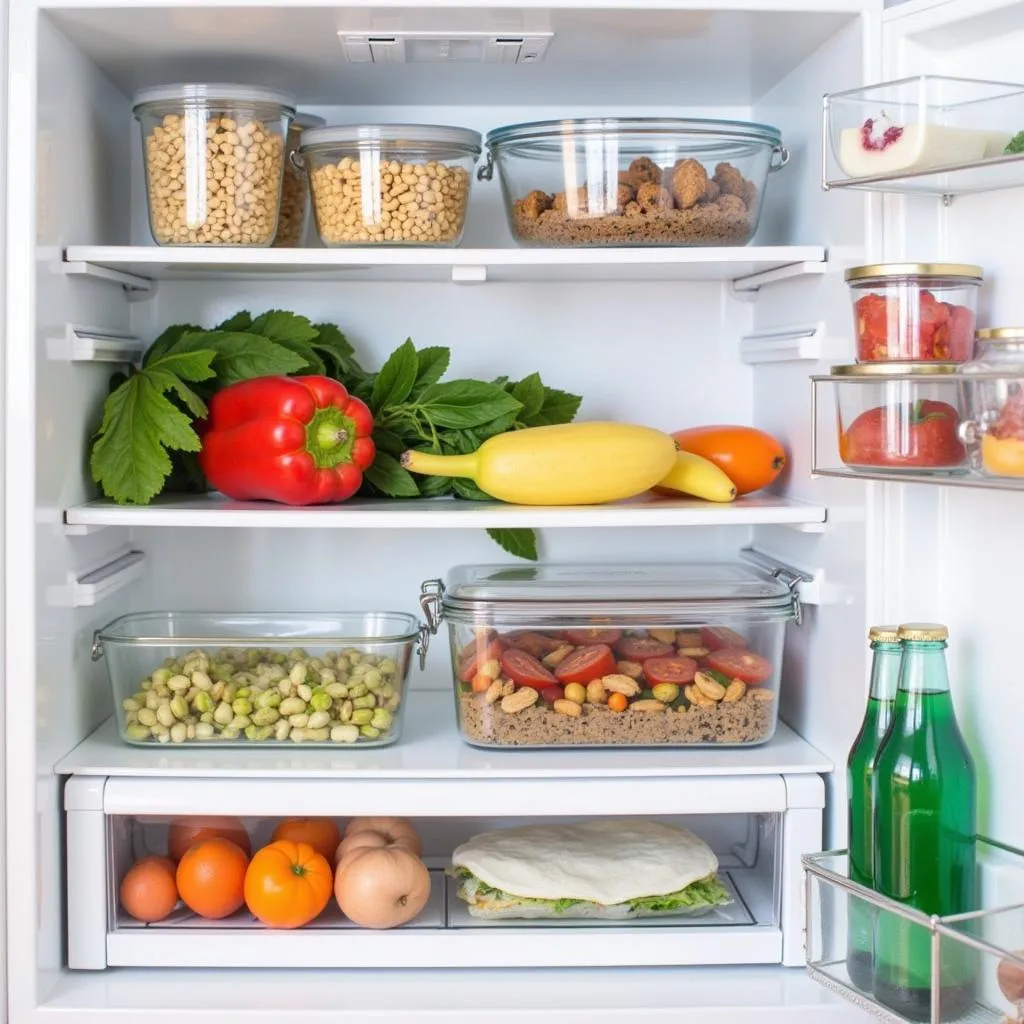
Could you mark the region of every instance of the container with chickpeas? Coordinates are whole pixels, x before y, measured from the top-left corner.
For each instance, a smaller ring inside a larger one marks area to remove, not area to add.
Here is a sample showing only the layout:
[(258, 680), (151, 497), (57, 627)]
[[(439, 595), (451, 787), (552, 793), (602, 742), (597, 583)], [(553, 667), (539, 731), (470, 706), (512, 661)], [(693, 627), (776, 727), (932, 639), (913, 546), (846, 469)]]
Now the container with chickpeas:
[(308, 172), (314, 215), (321, 240), (327, 246), (380, 245), (456, 246), (462, 238), (473, 168), (481, 152), (481, 137), (477, 132), (455, 127), (420, 125), (346, 125), (304, 131), (297, 159)]
[(302, 246), (306, 238), (309, 208), (308, 180), (305, 171), (292, 157), (298, 152), (303, 132), (310, 129), (324, 126), (326, 122), (323, 118), (299, 111), (291, 122), (286, 141), (286, 157), (284, 165), (278, 230), (273, 242), (274, 247), (292, 248)]
[(257, 87), (189, 83), (146, 89), (135, 95), (134, 113), (141, 126), (151, 233), (158, 245), (201, 245), (270, 246), (278, 230), (286, 136), (296, 109), (293, 100), (281, 94)]

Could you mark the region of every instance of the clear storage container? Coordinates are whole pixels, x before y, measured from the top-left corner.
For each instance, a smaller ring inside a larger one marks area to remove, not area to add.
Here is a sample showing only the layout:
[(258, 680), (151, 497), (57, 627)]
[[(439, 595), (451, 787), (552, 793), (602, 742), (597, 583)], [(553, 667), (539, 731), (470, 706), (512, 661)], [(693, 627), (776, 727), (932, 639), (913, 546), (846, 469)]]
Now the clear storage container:
[(638, 746), (742, 746), (763, 743), (772, 737), (776, 726), (785, 623), (797, 617), (796, 593), (778, 578), (749, 566), (722, 564), (648, 566), (469, 566), (453, 569), (446, 580), (424, 583), (423, 601), (432, 629), (443, 619), (448, 623), (457, 717), (464, 740), (487, 747)]
[(855, 179), (919, 174), (942, 167), (960, 167), (1003, 156), (1013, 136), (1024, 128), (1024, 85), (924, 75), (875, 84), (829, 95), (825, 99), (826, 129), (835, 161), (846, 175)]
[(134, 99), (134, 114), (141, 125), (151, 234), (158, 245), (225, 245), (270, 246), (277, 232), (286, 136), (294, 113), (294, 101), (280, 93), (250, 86), (192, 83), (144, 89)]
[(405, 683), (414, 646), (418, 643), (422, 663), (426, 647), (426, 632), (412, 615), (394, 612), (282, 614), (208, 614), (173, 612), (149, 612), (123, 615), (95, 633), (92, 657), (105, 659), (121, 738), (128, 744), (279, 745), (286, 744), (383, 746), (399, 740), (404, 709)]
[(462, 238), (473, 168), (481, 152), (481, 135), (459, 127), (393, 124), (389, 125), (346, 125), (313, 129), (303, 133), (299, 158), (308, 173), (317, 228), (323, 244), (330, 247), (366, 244), (456, 246)]
[(956, 363), (886, 363), (839, 366), (832, 369), (838, 420), (839, 455), (843, 462), (850, 467), (875, 472), (948, 473), (966, 471), (966, 450), (960, 438), (961, 411)]
[(978, 349), (976, 359), (961, 367), (961, 390), (965, 422), (962, 435), (969, 448), (972, 468), (986, 476), (1024, 478), (1024, 328), (991, 328), (978, 331), (977, 337)]
[(309, 205), (308, 180), (304, 169), (296, 165), (293, 155), (298, 153), (302, 134), (306, 130), (323, 126), (327, 122), (321, 117), (300, 112), (296, 114), (289, 127), (286, 143), (286, 156), (283, 172), (280, 213), (277, 233), (273, 242), (274, 247), (299, 247), (303, 245), (307, 233)]
[(910, 263), (861, 266), (848, 269), (844, 277), (849, 285), (853, 307), (858, 362), (912, 361), (965, 362), (972, 357), (978, 294), (982, 280), (982, 268), (973, 265)]
[(479, 175), (490, 178), (493, 164), (498, 167), (510, 230), (518, 242), (538, 246), (744, 245), (757, 230), (768, 174), (789, 160), (778, 129), (757, 123), (717, 120), (612, 117), (527, 123), (503, 127), (488, 133), (489, 162)]

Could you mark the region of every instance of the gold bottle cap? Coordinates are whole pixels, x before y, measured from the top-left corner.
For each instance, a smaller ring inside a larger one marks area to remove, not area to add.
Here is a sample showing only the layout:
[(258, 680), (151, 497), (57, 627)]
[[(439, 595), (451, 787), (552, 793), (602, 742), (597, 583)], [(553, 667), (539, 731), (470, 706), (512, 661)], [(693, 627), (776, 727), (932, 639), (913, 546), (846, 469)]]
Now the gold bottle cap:
[(894, 625), (885, 625), (883, 626), (872, 626), (869, 630), (869, 642), (873, 643), (877, 642), (882, 643), (895, 643), (899, 642), (899, 627)]
[(949, 632), (945, 625), (930, 623), (910, 623), (900, 625), (898, 632), (899, 639), (903, 641), (935, 642), (948, 640)]

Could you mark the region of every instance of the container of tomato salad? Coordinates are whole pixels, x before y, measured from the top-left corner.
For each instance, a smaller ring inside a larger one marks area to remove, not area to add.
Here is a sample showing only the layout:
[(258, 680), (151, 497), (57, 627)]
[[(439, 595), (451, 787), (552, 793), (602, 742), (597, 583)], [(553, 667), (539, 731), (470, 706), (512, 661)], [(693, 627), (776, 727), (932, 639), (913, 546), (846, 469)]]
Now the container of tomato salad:
[(443, 621), (448, 625), (456, 711), (462, 737), (473, 746), (539, 748), (625, 746), (744, 746), (765, 743), (775, 733), (785, 626), (798, 616), (797, 594), (786, 583), (756, 568), (728, 563), (649, 565), (488, 565), (455, 567), (445, 579), (425, 582), (421, 601), (435, 631)]
[(977, 302), (983, 271), (979, 266), (956, 264), (904, 263), (860, 266), (847, 269), (845, 277), (851, 291), (858, 362), (921, 361), (964, 363), (973, 356)]
[(900, 474), (934, 473), (939, 474), (967, 472), (967, 452), (960, 435), (962, 416), (957, 363), (918, 362), (862, 364), (832, 367), (832, 379), (835, 389), (840, 457), (847, 466), (859, 470)]
[(985, 476), (1024, 478), (1024, 327), (979, 329), (977, 336), (977, 357), (961, 368), (961, 392), (965, 418), (961, 434), (969, 449), (972, 469)]

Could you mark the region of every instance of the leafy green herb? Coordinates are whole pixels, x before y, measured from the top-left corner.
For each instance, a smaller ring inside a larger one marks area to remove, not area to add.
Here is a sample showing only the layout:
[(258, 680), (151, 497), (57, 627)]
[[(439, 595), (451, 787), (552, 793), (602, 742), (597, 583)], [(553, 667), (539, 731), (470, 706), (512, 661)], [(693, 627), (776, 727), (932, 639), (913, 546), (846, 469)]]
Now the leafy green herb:
[(162, 488), (172, 468), (169, 450), (197, 452), (202, 445), (189, 417), (166, 397), (168, 391), (189, 393), (191, 401), (195, 397), (185, 382), (207, 381), (215, 375), (212, 365), (216, 352), (205, 350), (183, 355), (166, 355), (151, 362), (148, 368), (134, 374), (117, 386), (105, 403), (103, 420), (92, 450), (90, 462), (93, 476), (105, 493), (120, 503), (148, 503)]
[(1024, 152), (1024, 131), (1018, 131), (1013, 137), (1004, 149), (1004, 154), (1018, 154)]
[(529, 560), (536, 561), (538, 557), (537, 544), (535, 532), (531, 529), (513, 528), (496, 528), (487, 530), (487, 534), (505, 551), (517, 557)]
[[(332, 323), (313, 324), (308, 318), (283, 310), (270, 310), (256, 316), (241, 310), (210, 330), (191, 324), (170, 325), (151, 345), (138, 369), (112, 377), (102, 423), (91, 450), (92, 473), (106, 495), (120, 502), (147, 503), (166, 486), (195, 489), (205, 487), (196, 457), (200, 444), (192, 422), (206, 417), (208, 401), (219, 388), (252, 377), (320, 372), (338, 380), (369, 405), (374, 414), (377, 460), (365, 475), (362, 493), (397, 498), (452, 496), (468, 500), (493, 500), (472, 482), (441, 477), (413, 477), (397, 461), (404, 450), (420, 447), (442, 455), (474, 452), (486, 439), (511, 430), (572, 421), (580, 405), (579, 396), (546, 387), (537, 372), (514, 382), (502, 375), (489, 382), (468, 379), (442, 380), (450, 365), (450, 349), (436, 345), (417, 350), (410, 339), (397, 347), (377, 373), (362, 368), (346, 335)], [(530, 529), (496, 529), (487, 532), (510, 554), (534, 561), (537, 557), (536, 537)]]

